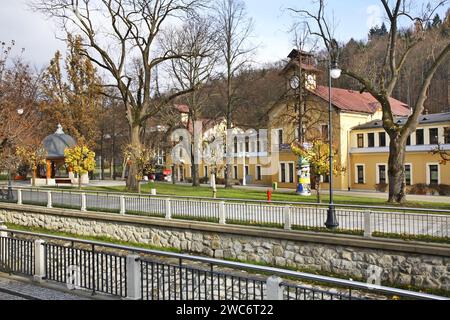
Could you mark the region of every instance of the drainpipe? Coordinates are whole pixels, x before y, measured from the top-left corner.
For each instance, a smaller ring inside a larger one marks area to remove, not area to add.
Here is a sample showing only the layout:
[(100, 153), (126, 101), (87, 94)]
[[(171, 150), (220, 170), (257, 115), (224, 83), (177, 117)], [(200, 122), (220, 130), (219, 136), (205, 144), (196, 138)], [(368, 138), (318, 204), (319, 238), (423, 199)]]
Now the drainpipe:
[(348, 152), (347, 158), (348, 156), (347, 162), (348, 172), (347, 176), (348, 182), (348, 191), (351, 191), (351, 172), (352, 174), (351, 165), (351, 130), (347, 130), (347, 154)]

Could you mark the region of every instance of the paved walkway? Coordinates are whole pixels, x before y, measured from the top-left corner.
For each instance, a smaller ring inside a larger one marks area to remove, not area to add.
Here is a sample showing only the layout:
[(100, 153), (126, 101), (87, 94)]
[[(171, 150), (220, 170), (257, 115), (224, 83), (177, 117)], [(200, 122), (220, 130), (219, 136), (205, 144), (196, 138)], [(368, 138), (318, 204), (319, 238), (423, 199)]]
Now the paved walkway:
[(20, 280), (16, 277), (11, 277), (0, 273), (0, 301), (3, 300), (91, 300), (84, 296), (72, 294), (54, 289), (53, 289), (29, 282)]

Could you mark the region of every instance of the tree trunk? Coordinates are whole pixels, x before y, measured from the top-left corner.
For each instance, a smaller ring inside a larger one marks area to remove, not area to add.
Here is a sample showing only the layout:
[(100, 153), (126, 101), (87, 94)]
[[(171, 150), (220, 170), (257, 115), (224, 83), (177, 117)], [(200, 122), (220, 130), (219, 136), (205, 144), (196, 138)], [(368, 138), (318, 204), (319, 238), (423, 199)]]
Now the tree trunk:
[(192, 185), (195, 187), (196, 187), (200, 186), (199, 171), (199, 165), (197, 164), (193, 164), (192, 167), (192, 177), (193, 181)]
[[(137, 155), (132, 152), (131, 155), (131, 163), (129, 167), (128, 177), (127, 182), (127, 191), (139, 192), (140, 181), (138, 181), (137, 177), (138, 173), (137, 162)], [(141, 127), (138, 125), (132, 125), (130, 135), (132, 150), (140, 150), (141, 146), (140, 131)]]
[(214, 173), (213, 173), (211, 175), (211, 184), (213, 192), (213, 198), (215, 199), (217, 196), (216, 178), (216, 174)]
[(316, 176), (316, 189), (317, 203), (321, 204), (321, 189), (320, 176)]
[(389, 196), (388, 203), (399, 204), (404, 203), (406, 199), (405, 194), (405, 175), (404, 166), (405, 158), (406, 140), (403, 142), (398, 133), (396, 136), (391, 137), (390, 148), (390, 152), (388, 164), (389, 190)]

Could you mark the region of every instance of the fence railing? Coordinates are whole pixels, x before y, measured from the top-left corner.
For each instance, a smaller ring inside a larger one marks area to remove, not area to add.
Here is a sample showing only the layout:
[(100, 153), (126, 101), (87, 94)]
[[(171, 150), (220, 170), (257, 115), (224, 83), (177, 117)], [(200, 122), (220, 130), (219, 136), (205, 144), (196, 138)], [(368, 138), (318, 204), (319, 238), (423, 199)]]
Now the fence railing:
[[(267, 267), (175, 253), (158, 251), (84, 240), (47, 235), (21, 231), (2, 229), (0, 239), (4, 245), (0, 246), (0, 271), (6, 271), (1, 267), (11, 262), (32, 260), (35, 268), (25, 274), (32, 276), (36, 279), (65, 283), (69, 288), (103, 293), (123, 298), (138, 300), (341, 300), (364, 299), (389, 299), (394, 298), (438, 300), (447, 300), (449, 298), (371, 284)], [(35, 252), (19, 249), (25, 242), (34, 244)], [(7, 271), (23, 273), (19, 270), (11, 270)]]
[[(85, 211), (98, 211), (126, 215), (137, 215), (170, 219), (194, 220), (226, 224), (255, 225), (272, 228), (282, 228), (288, 230), (301, 230), (324, 231), (329, 205), (325, 204), (286, 202), (274, 202), (240, 199), (215, 199), (184, 197), (177, 197), (123, 194), (100, 192), (93, 192), (85, 193), (80, 191), (64, 190), (47, 190), (27, 188), (28, 189), (13, 189), (13, 199), (2, 200), (15, 203), (52, 207), (74, 209)], [(450, 240), (450, 210), (367, 206), (348, 205), (334, 204), (339, 225), (337, 231), (345, 232), (368, 237), (375, 235), (388, 237), (401, 235), (408, 236), (429, 237)]]

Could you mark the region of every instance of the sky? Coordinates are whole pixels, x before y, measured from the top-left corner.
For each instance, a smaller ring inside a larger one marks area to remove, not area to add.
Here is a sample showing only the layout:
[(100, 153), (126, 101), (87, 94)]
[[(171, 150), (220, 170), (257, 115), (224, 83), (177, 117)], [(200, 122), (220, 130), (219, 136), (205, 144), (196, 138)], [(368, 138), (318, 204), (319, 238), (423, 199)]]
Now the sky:
[[(25, 48), (23, 55), (24, 59), (37, 69), (45, 67), (58, 49), (64, 52), (65, 44), (55, 38), (57, 30), (53, 21), (47, 20), (41, 14), (30, 11), (27, 5), (31, 0), (0, 0), (0, 41), (8, 42), (12, 40), (16, 40), (16, 55), (20, 52), (21, 48)], [(254, 35), (250, 40), (259, 47), (254, 58), (257, 64), (261, 64), (278, 61), (286, 57), (293, 48), (292, 36), (289, 30), (293, 23), (297, 20), (287, 8), (316, 9), (312, 0), (245, 0), (249, 16), (253, 18), (254, 24)], [(339, 41), (346, 41), (351, 38), (358, 39), (365, 39), (371, 26), (378, 25), (383, 21), (381, 5), (379, 0), (329, 0), (327, 8), (330, 18), (335, 16), (336, 36)]]

